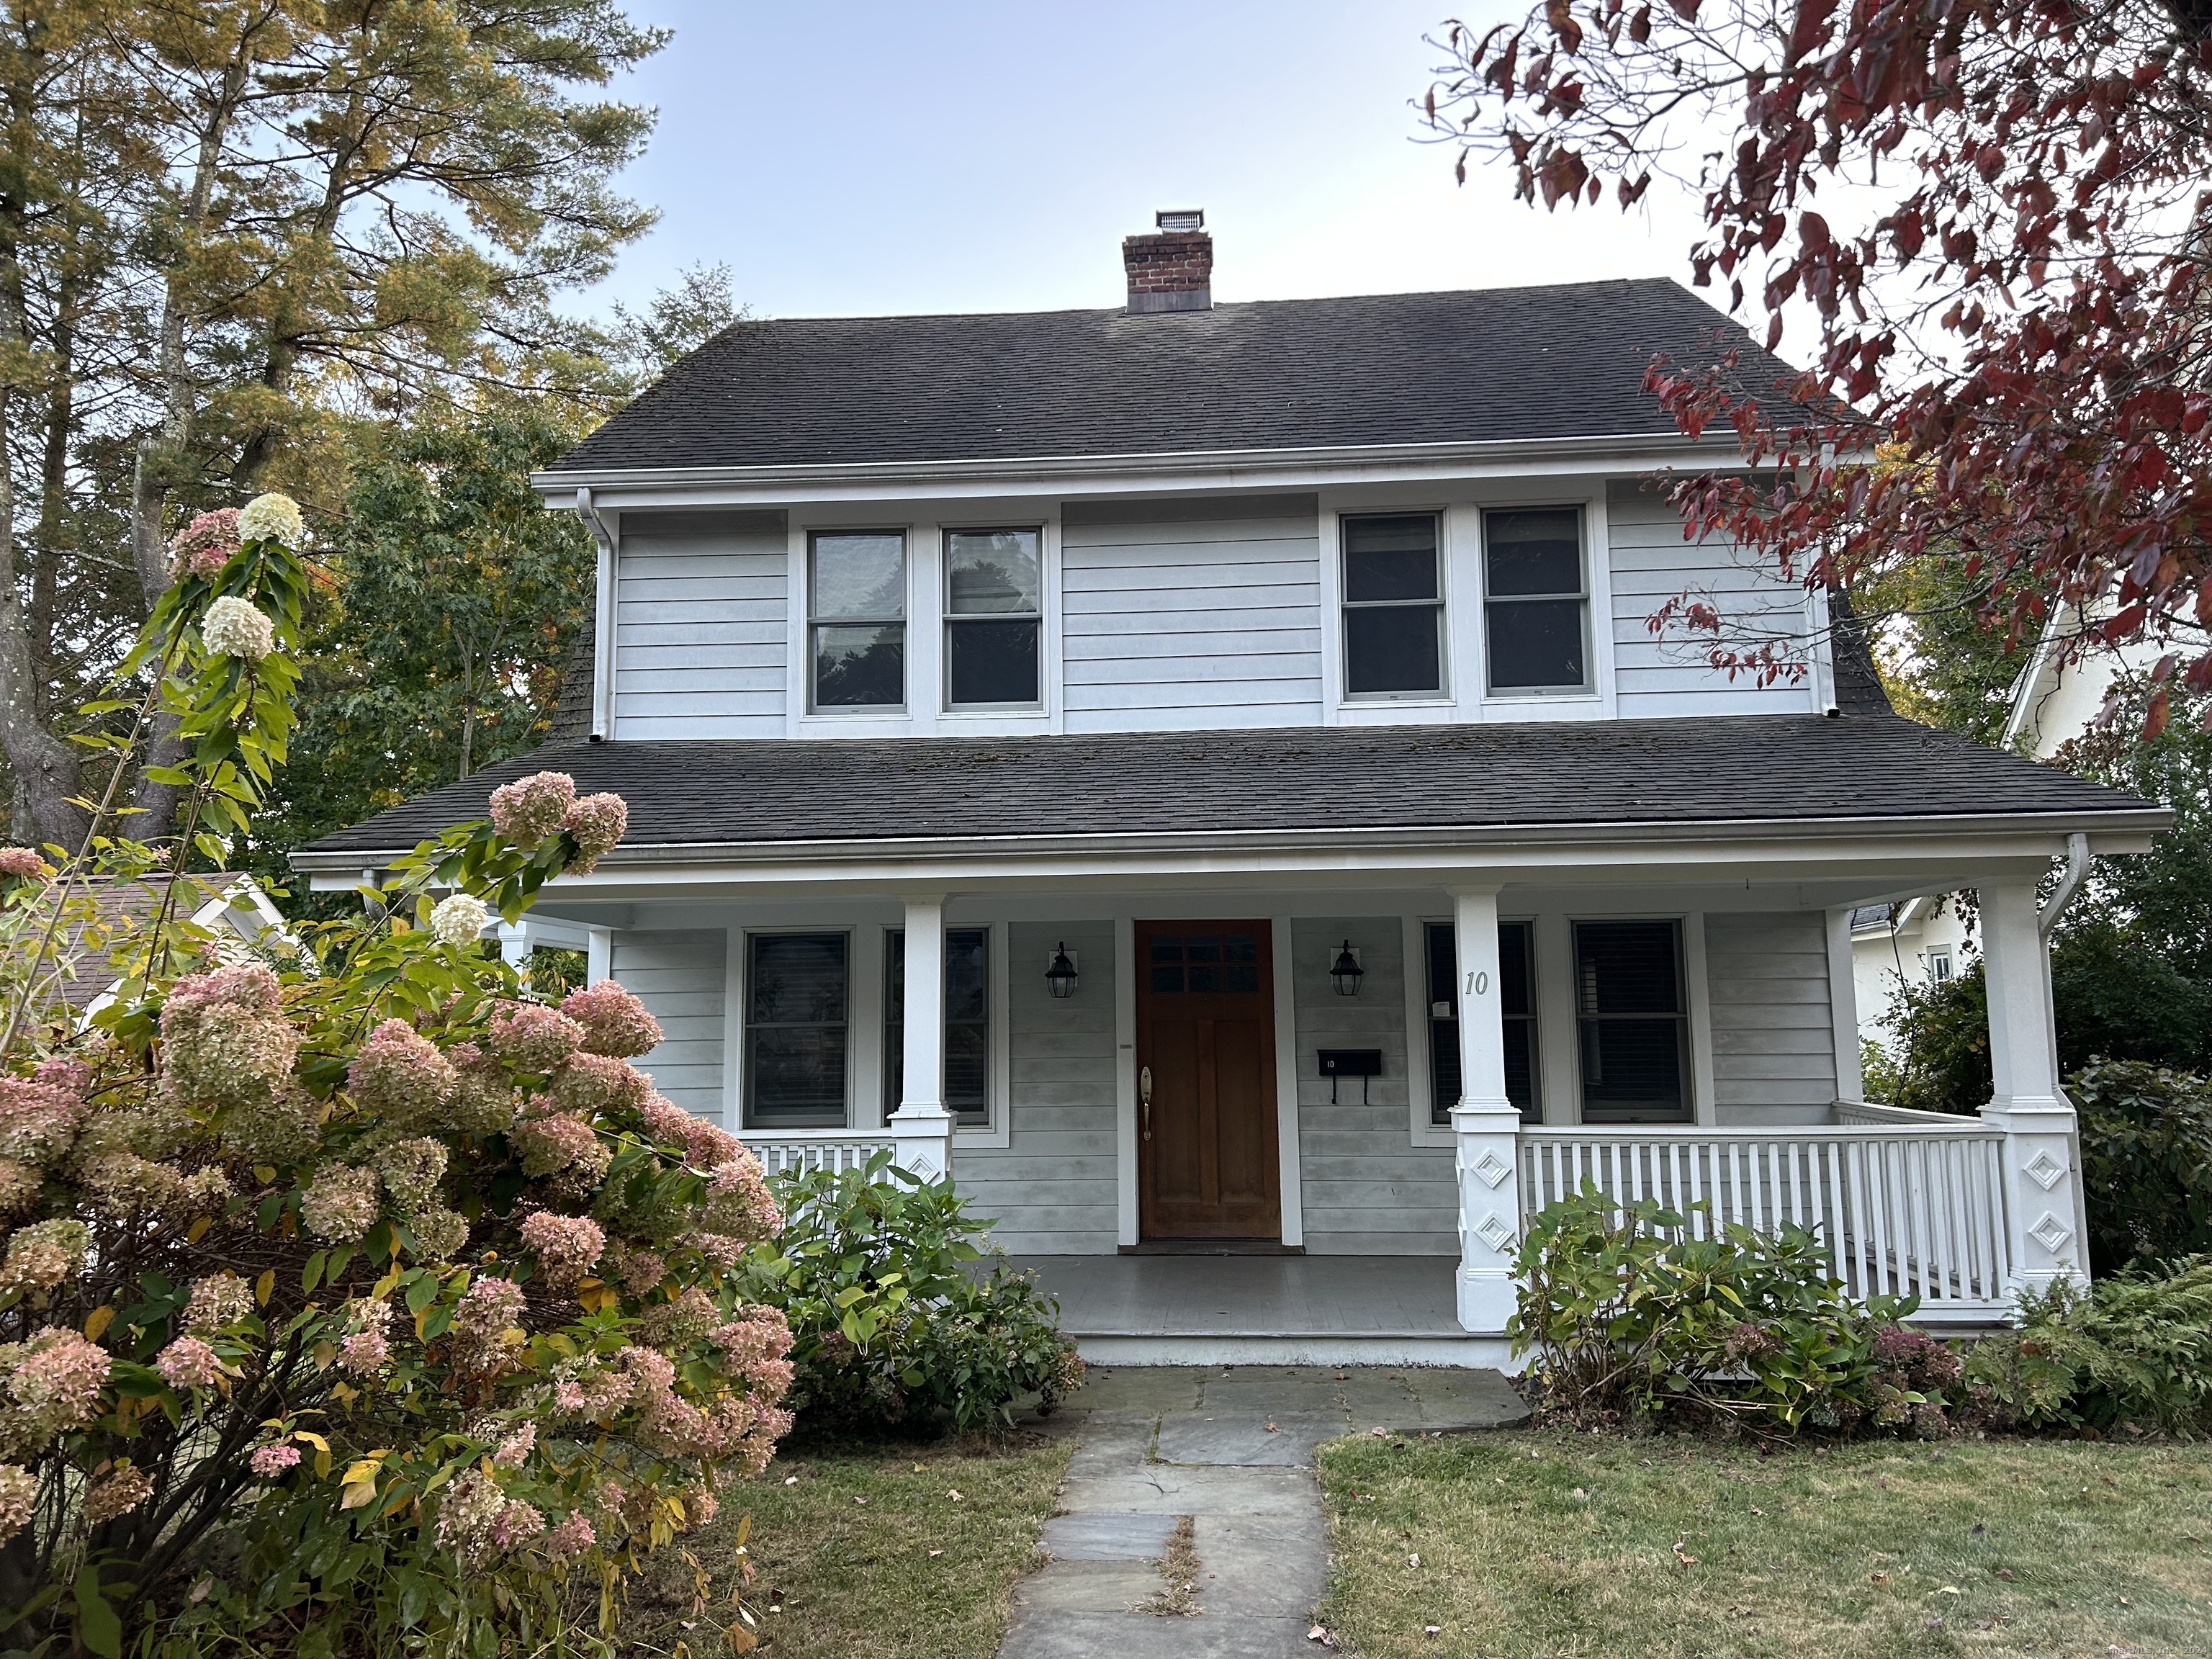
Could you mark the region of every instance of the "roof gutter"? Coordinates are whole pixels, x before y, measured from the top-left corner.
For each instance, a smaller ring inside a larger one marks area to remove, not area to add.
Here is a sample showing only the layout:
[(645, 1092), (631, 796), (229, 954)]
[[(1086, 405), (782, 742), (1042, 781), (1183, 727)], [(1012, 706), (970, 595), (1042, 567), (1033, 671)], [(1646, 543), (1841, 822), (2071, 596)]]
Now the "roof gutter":
[(2067, 866), (2057, 887), (2039, 912), (2039, 927), (2041, 937), (2048, 940), (2069, 902), (2073, 900), (2088, 871), (2091, 855), (2088, 835), (2077, 831), (2069, 835), (2067, 841)]

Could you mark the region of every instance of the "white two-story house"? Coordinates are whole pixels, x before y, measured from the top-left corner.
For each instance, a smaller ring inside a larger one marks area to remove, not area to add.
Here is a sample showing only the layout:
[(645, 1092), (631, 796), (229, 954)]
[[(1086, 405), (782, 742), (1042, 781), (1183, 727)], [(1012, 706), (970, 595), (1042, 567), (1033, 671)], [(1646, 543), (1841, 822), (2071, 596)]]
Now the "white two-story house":
[[(1686, 443), (1644, 386), (1654, 354), (1696, 363), (1733, 344), (1755, 390), (1786, 372), (1688, 291), (1662, 281), (1212, 305), (1211, 240), (1192, 216), (1124, 244), (1129, 303), (1110, 311), (742, 322), (706, 345), (535, 482), (550, 507), (582, 514), (600, 547), (592, 654), (574, 675), (566, 732), (532, 757), (396, 808), (298, 855), (319, 885), (340, 888), (541, 768), (629, 801), (629, 839), (592, 874), (545, 890), (531, 937), (577, 944), (659, 1013), (667, 1041), (642, 1062), (671, 1098), (737, 1131), (771, 1165), (853, 1163), (878, 1148), (957, 1185), (1064, 1298), (1066, 1322), (1095, 1357), (1498, 1361), (1522, 1216), (1587, 1179), (1735, 1221), (1816, 1224), (1855, 1288), (1910, 1291), (1951, 1322), (2000, 1316), (2014, 1290), (2081, 1261), (2073, 1119), (2055, 1074), (2039, 888), (2060, 859), (2142, 847), (2159, 809), (1894, 717), (1848, 626), (1729, 546), (1688, 543), (1655, 473), (1740, 465), (1727, 442)], [(1852, 907), (1972, 886), (1982, 892), (1998, 1093), (1982, 1120), (1931, 1119), (1860, 1104), (1849, 930)], [(1766, 685), (1714, 672), (1705, 645), (1649, 622), (1684, 590), (1789, 641), (1799, 674)]]

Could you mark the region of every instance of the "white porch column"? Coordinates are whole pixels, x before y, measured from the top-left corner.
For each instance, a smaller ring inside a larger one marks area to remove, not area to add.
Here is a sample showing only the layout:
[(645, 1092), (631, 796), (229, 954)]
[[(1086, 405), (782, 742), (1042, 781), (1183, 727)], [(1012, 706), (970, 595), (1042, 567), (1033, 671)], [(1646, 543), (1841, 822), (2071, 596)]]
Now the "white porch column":
[(884, 1121), (894, 1141), (896, 1164), (918, 1176), (933, 1179), (949, 1173), (953, 1119), (942, 1104), (945, 953), (944, 896), (909, 897), (904, 906), (902, 1047), (902, 1094), (896, 1109)]
[(2075, 1110), (2060, 1089), (2046, 946), (2039, 925), (2036, 889), (2029, 884), (1984, 886), (1978, 890), (1995, 1093), (1981, 1115), (2006, 1132), (2002, 1166), (2014, 1287), (2042, 1289), (2061, 1276), (2087, 1277)]
[(1451, 1114), (1455, 1134), (1461, 1262), (1456, 1279), (1459, 1322), (1471, 1333), (1501, 1334), (1516, 1302), (1512, 1260), (1519, 1241), (1518, 1113), (1506, 1097), (1499, 965), (1497, 895), (1495, 888), (1455, 890), (1455, 933), (1462, 1080), (1461, 1100)]

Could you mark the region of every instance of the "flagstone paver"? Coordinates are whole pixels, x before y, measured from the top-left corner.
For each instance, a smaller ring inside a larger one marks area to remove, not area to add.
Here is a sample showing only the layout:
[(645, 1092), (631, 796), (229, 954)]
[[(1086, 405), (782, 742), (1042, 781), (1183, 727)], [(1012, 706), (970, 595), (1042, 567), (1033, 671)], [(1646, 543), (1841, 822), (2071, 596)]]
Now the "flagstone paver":
[[(1318, 1442), (1348, 1432), (1437, 1433), (1505, 1425), (1523, 1419), (1526, 1408), (1499, 1374), (1486, 1371), (1246, 1366), (1095, 1369), (1083, 1390), (1045, 1427), (1077, 1440), (1057, 1515), (1042, 1536), (1050, 1563), (1017, 1589), (1015, 1616), (1000, 1659), (1278, 1659), (1318, 1650), (1306, 1638), (1327, 1578), (1328, 1529), (1312, 1466)], [(1196, 1613), (1178, 1616), (1137, 1611), (1169, 1588), (1157, 1566), (1182, 1516), (1192, 1517)]]

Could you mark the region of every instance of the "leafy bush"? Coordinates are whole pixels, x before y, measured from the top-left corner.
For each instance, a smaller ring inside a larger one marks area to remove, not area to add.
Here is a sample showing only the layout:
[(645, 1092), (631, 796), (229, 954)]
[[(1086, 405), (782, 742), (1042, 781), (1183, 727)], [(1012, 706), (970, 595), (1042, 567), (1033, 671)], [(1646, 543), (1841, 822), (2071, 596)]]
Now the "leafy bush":
[(1899, 984), (1893, 994), (1887, 1018), (1896, 1046), (1892, 1061), (1867, 1073), (1869, 1097), (1919, 1110), (1972, 1116), (1990, 1100), (1994, 1086), (1988, 1034), (1986, 986), (1983, 965), (1978, 961), (1953, 979), (1938, 982)]
[[(180, 844), (0, 850), (0, 1209), (12, 1226), (0, 1263), (0, 1625), (15, 1650), (153, 1655), (495, 1654), (563, 1644), (580, 1577), (605, 1614), (644, 1556), (713, 1514), (717, 1484), (758, 1472), (784, 1431), (789, 1333), (777, 1312), (742, 1304), (736, 1263), (780, 1223), (757, 1164), (731, 1138), (670, 1104), (629, 1061), (659, 1041), (651, 1014), (612, 983), (539, 1002), (477, 941), (489, 914), (518, 918), (547, 878), (585, 868), (622, 839), (624, 805), (545, 773), (494, 793), (491, 822), (461, 825), (399, 860), (368, 914), (299, 928), (255, 960), (166, 911), (137, 933), (106, 935), (83, 881), (222, 856), (217, 833), (246, 836), (291, 727), (292, 646), (309, 580), (292, 503), (267, 496), (180, 547), (176, 577), (124, 669), (151, 678), (137, 729), (174, 718), (185, 758), (155, 773), (184, 791)], [(114, 1000), (85, 1024), (54, 996), (71, 953), (118, 985)], [(116, 738), (117, 777), (135, 757)]]
[(1948, 1347), (1897, 1323), (1918, 1305), (1910, 1297), (1856, 1302), (1827, 1273), (1824, 1251), (1812, 1231), (1790, 1225), (1772, 1237), (1729, 1224), (1716, 1237), (1692, 1238), (1686, 1217), (1647, 1199), (1620, 1206), (1586, 1182), (1580, 1194), (1547, 1206), (1531, 1219), (1519, 1254), (1519, 1304), (1508, 1328), (1516, 1355), (1534, 1352), (1532, 1371), (1547, 1411), (1579, 1423), (1603, 1423), (1680, 1411), (1705, 1421), (1738, 1424), (1770, 1431), (1871, 1427), (1941, 1431), (1957, 1394), (1960, 1364)]
[(2136, 1062), (2100, 1060), (2068, 1079), (2067, 1088), (2077, 1108), (2092, 1265), (2098, 1274), (2110, 1273), (2140, 1258), (2169, 1258), (2212, 1251), (2212, 1079)]
[(1974, 1344), (1966, 1361), (1968, 1382), (1991, 1421), (2001, 1426), (2109, 1428), (2122, 1424), (2195, 1437), (2212, 1432), (2212, 1255), (2176, 1261), (2162, 1270), (2127, 1272), (2096, 1280), (2086, 1290), (2072, 1280), (2059, 1280), (2048, 1293), (2023, 1298), (2019, 1327)]
[(752, 1295), (782, 1311), (793, 1332), (792, 1406), (809, 1431), (961, 1429), (1012, 1419), (1014, 1401), (1024, 1393), (1038, 1392), (1048, 1407), (1081, 1382), (1082, 1362), (1057, 1329), (1057, 1302), (998, 1260), (984, 1273), (974, 1265), (991, 1259), (979, 1243), (991, 1224), (970, 1216), (949, 1178), (925, 1182), (878, 1154), (864, 1169), (779, 1176), (773, 1187), (787, 1220), (773, 1245), (757, 1249), (750, 1261)]

